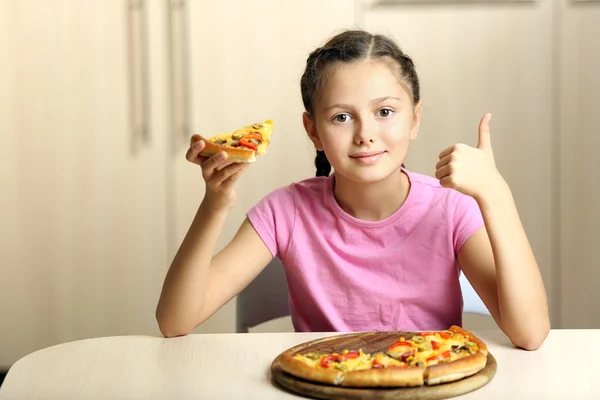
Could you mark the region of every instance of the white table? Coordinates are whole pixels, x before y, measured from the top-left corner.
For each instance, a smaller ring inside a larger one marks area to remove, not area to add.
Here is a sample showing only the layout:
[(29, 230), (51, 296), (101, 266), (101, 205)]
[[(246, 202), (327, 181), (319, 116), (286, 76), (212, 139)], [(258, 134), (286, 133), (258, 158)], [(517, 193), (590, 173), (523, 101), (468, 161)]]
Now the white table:
[[(35, 352), (21, 359), (12, 366), (0, 390), (0, 399), (269, 399), (301, 398), (281, 390), (270, 381), (270, 362), (281, 352), (300, 343), (332, 334), (296, 333), (250, 333), (246, 334), (198, 334), (169, 339), (143, 336), (130, 336), (89, 339), (58, 345)], [(498, 369), (494, 379), (486, 386), (459, 398), (470, 399), (600, 399), (600, 330), (553, 330), (542, 347), (538, 351), (530, 352), (514, 348), (503, 334), (497, 331), (474, 331), (487, 343), (491, 353), (497, 358)]]

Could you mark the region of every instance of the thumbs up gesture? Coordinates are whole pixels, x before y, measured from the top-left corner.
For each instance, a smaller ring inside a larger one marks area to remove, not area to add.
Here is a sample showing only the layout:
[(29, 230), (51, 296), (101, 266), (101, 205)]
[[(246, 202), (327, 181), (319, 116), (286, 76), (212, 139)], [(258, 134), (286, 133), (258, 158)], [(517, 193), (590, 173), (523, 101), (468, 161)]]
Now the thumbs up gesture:
[(478, 143), (476, 148), (463, 144), (456, 144), (447, 148), (439, 154), (439, 161), (436, 165), (435, 177), (440, 181), (441, 186), (453, 189), (477, 199), (490, 190), (496, 184), (502, 180), (496, 168), (491, 142), (490, 126), (491, 114), (487, 114), (481, 119), (479, 127)]

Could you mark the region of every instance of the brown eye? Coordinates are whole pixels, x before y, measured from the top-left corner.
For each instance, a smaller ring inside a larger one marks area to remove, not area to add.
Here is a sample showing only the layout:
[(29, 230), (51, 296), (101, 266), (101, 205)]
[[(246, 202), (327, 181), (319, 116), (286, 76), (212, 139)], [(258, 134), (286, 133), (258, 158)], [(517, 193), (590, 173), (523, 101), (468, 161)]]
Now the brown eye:
[(349, 120), (349, 116), (346, 114), (340, 114), (334, 117), (334, 119), (335, 122), (341, 122), (341, 123), (345, 122)]
[(386, 118), (390, 117), (392, 115), (393, 111), (390, 109), (380, 109), (378, 113), (381, 117)]

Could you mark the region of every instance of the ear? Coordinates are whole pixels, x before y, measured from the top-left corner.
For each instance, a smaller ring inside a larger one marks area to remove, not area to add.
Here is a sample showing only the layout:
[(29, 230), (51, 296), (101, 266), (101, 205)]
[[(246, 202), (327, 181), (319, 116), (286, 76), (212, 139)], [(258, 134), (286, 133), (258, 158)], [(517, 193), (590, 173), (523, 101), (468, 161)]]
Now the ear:
[(421, 102), (420, 102), (415, 105), (412, 126), (410, 134), (410, 140), (412, 141), (416, 139), (417, 138), (420, 125), (420, 123), (422, 112), (422, 107)]
[(303, 124), (306, 131), (309, 137), (314, 145), (316, 150), (323, 150), (320, 140), (317, 133), (316, 126), (312, 117), (305, 111), (303, 114)]

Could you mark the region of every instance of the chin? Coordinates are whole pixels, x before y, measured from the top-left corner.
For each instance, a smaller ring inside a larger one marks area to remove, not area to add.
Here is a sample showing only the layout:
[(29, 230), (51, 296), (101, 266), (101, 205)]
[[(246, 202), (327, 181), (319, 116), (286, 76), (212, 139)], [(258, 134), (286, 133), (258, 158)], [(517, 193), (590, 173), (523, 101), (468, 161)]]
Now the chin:
[(359, 183), (374, 183), (382, 181), (394, 174), (395, 172), (400, 171), (400, 166), (396, 167), (391, 167), (389, 166), (385, 167), (381, 167), (373, 168), (359, 168), (361, 169), (351, 168), (345, 169), (341, 171), (336, 169), (336, 173), (338, 173), (350, 180)]

